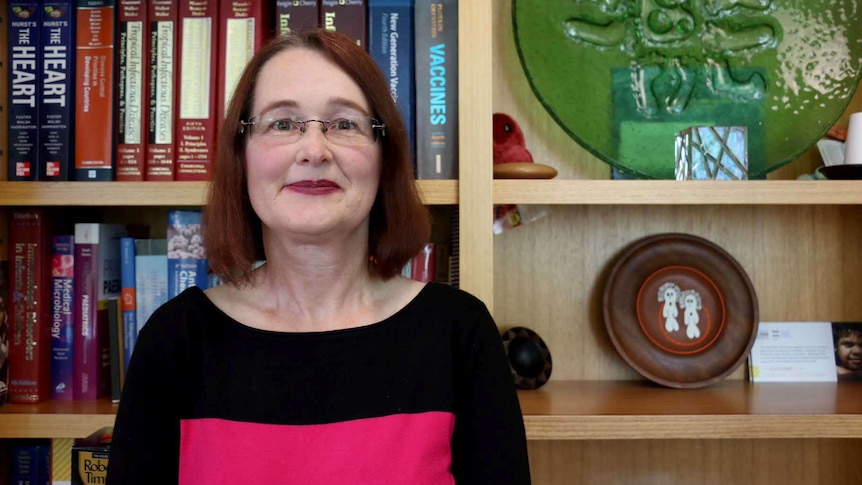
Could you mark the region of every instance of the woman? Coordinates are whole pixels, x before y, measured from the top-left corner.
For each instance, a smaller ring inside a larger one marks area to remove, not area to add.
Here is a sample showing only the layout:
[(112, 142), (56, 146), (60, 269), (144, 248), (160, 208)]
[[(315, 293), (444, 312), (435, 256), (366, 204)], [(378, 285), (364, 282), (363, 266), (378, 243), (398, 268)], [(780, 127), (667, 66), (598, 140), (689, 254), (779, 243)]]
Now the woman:
[(472, 296), (443, 284), (423, 284), (400, 276), (400, 270), (429, 238), (429, 219), (414, 186), (404, 127), (383, 77), (368, 54), (342, 35), (321, 30), (275, 40), (259, 51), (246, 68), (226, 114), (204, 219), (204, 237), (211, 268), (225, 283), (205, 291), (192, 287), (156, 311), (138, 337), (117, 415), (108, 476), (110, 485), (143, 483), (222, 484), (525, 484), (530, 482), (523, 424), (514, 386), (496, 326), (484, 305)]

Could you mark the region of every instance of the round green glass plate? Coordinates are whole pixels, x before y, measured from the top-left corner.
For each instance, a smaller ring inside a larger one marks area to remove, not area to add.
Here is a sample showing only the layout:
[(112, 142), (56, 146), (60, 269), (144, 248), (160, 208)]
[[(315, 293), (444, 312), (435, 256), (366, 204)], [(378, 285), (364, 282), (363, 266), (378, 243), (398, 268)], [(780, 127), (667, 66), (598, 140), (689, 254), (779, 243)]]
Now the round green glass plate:
[(846, 108), (859, 82), (862, 63), (862, 5), (856, 0), (513, 0), (512, 11), (516, 46), (529, 83), (541, 103), (568, 134), (595, 155), (626, 173), (647, 178), (675, 178), (674, 144), (677, 133), (692, 126), (747, 126), (748, 178), (758, 178), (801, 155), (826, 133)]

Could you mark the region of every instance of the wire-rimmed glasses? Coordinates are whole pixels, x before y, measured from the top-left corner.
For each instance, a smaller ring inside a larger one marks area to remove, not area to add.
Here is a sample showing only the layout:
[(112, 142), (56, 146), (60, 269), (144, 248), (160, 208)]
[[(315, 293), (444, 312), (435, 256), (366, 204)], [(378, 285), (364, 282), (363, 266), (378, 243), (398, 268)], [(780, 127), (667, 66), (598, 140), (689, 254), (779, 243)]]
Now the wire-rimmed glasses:
[(354, 145), (371, 144), (377, 141), (378, 133), (385, 135), (385, 125), (378, 120), (372, 118), (356, 116), (345, 116), (327, 120), (321, 120), (313, 119), (303, 120), (276, 112), (267, 113), (244, 120), (240, 120), (240, 133), (249, 132), (250, 136), (276, 143), (292, 144), (298, 141), (306, 131), (308, 123), (320, 123), (325, 137), (331, 142), (342, 145)]

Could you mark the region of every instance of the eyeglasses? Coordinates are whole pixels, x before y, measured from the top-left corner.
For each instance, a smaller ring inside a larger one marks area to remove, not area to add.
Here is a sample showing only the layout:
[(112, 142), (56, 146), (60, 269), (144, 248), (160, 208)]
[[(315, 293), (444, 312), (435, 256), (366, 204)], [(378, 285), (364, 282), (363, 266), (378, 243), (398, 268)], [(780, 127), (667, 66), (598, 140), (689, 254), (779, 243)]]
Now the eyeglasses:
[(331, 120), (299, 120), (291, 117), (277, 116), (266, 114), (259, 117), (254, 117), (240, 121), (240, 133), (244, 133), (247, 129), (251, 136), (275, 143), (291, 144), (297, 142), (307, 130), (307, 123), (316, 122), (322, 124), (322, 131), (328, 140), (339, 145), (358, 145), (375, 143), (379, 132), (385, 137), (385, 125), (376, 119), (360, 117), (344, 117)]

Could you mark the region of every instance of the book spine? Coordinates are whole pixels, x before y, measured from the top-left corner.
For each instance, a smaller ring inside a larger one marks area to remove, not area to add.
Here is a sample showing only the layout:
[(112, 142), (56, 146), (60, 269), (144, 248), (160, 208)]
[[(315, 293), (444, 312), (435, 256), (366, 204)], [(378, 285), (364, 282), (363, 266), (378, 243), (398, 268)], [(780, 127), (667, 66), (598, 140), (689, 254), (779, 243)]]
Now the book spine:
[(458, 0), (416, 0), (414, 29), (415, 34), (416, 136), (416, 175), (418, 179), (457, 179), (458, 173)]
[(107, 327), (109, 338), (110, 370), (110, 393), (112, 402), (118, 403), (120, 400), (125, 371), (125, 365), (124, 363), (126, 356), (124, 349), (125, 336), (122, 305), (121, 298), (110, 298), (107, 302)]
[(51, 333), (51, 400), (73, 400), (73, 376), (74, 308), (74, 235), (55, 235), (52, 242)]
[[(10, 52), (9, 47), (9, 14), (8, 1), (0, 2), (0, 127), (9, 127), (9, 89), (10, 81), (9, 56)], [(9, 179), (9, 132), (8, 128), (0, 128), (0, 181), (5, 181)]]
[(367, 21), (366, 0), (321, 0), (320, 11), (320, 24), (327, 30), (336, 31), (354, 40), (360, 46), (365, 48), (367, 44)]
[(39, 180), (39, 162), (38, 161), (39, 143), (38, 136), (40, 96), (40, 37), (38, 1), (10, 1), (8, 5), (9, 21), (8, 49), (11, 68), (9, 72), (9, 113), (8, 138), (9, 146), (8, 179), (14, 181)]
[(380, 68), (388, 82), (391, 95), (395, 101), (403, 120), (408, 137), (410, 158), (415, 161), (415, 135), (414, 32), (414, 0), (368, 0), (369, 29), (368, 36), (368, 47), (369, 53)]
[(131, 237), (124, 237), (120, 240), (121, 266), (121, 299), (123, 342), (122, 352), (123, 358), (123, 368), (127, 368), (136, 342), (137, 332), (137, 299), (135, 283), (136, 279), (135, 270), (135, 240)]
[(39, 180), (54, 181), (68, 181), (74, 164), (73, 131), (74, 104), (73, 95), (74, 91), (75, 13), (74, 1), (44, 1), (41, 7), (41, 94), (39, 116)]
[(75, 181), (101, 181), (114, 179), (113, 147), (115, 82), (114, 74), (115, 0), (77, 0), (77, 8), (75, 86), (75, 125), (87, 128), (75, 131)]
[(167, 256), (168, 266), (168, 297), (173, 298), (189, 287), (196, 286), (206, 289), (210, 281), (207, 275), (207, 266), (201, 233), (201, 212), (193, 210), (173, 210), (168, 212), (168, 224), (167, 228), (168, 250)]
[(179, 23), (180, 54), (179, 58), (177, 88), (179, 112), (176, 127), (176, 181), (208, 180), (211, 175), (211, 163), (215, 156), (216, 134), (216, 77), (218, 34), (218, 0), (184, 0), (180, 2)]
[(46, 213), (39, 209), (27, 210), (12, 210), (10, 217), (9, 235), (10, 253), (10, 292), (11, 310), (9, 318), (11, 330), (9, 352), (9, 401), (16, 403), (37, 403), (50, 398), (50, 296), (49, 292), (50, 278), (48, 223)]
[(43, 485), (51, 483), (50, 471), (51, 467), (50, 458), (50, 444), (45, 440), (40, 440), (36, 441), (27, 441), (26, 444), (14, 444), (10, 447), (11, 453), (11, 483), (17, 485)]
[(167, 251), (167, 239), (137, 239), (136, 244), (135, 268), (137, 301), (137, 313), (138, 333), (154, 311), (168, 300)]
[(143, 181), (145, 172), (146, 146), (144, 135), (147, 125), (148, 110), (144, 102), (148, 99), (148, 68), (149, 38), (147, 26), (148, 8), (145, 0), (118, 0), (117, 88), (116, 149), (116, 181)]
[(75, 332), (73, 353), (75, 381), (74, 390), (74, 400), (92, 400), (109, 394), (110, 366), (110, 344), (107, 331), (107, 298), (121, 297), (120, 238), (126, 235), (122, 226), (92, 223), (76, 223), (75, 228)]
[(269, 1), (264, 0), (219, 0), (219, 48), (217, 102), (217, 122), (220, 128), (228, 104), (245, 66), (269, 35), (273, 27), (269, 22), (272, 18)]
[(172, 181), (175, 177), (174, 159), (175, 155), (174, 137), (175, 115), (175, 98), (174, 93), (176, 81), (177, 55), (177, 29), (178, 7), (174, 0), (150, 0), (149, 5), (149, 71), (148, 122), (146, 156), (146, 181)]
[(320, 12), (318, 0), (277, 0), (275, 6), (277, 29), (277, 35), (283, 35), (292, 32), (299, 32), (319, 25)]
[(427, 242), (420, 252), (412, 258), (412, 265), (411, 278), (417, 281), (426, 282), (430, 282), (435, 281), (436, 269), (436, 244)]
[(0, 407), (8, 401), (9, 369), (8, 351), (10, 346), (9, 341), (10, 330), (9, 325), (10, 305), (11, 307), (9, 277), (9, 255), (8, 232), (9, 225), (8, 212), (5, 208), (0, 208)]

